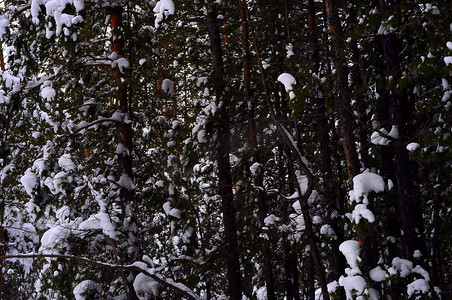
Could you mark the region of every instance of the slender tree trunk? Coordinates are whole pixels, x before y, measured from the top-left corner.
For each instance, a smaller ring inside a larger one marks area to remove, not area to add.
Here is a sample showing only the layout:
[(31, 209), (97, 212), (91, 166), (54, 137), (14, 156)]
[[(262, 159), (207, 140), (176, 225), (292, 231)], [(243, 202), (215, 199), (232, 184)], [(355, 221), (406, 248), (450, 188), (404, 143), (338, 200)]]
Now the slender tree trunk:
[(215, 94), (217, 103), (222, 103), (217, 113), (217, 122), (216, 126), (218, 135), (216, 146), (216, 158), (218, 166), (219, 188), (219, 193), (222, 200), (223, 220), (225, 228), (226, 242), (228, 246), (227, 268), (229, 287), (229, 298), (235, 300), (241, 300), (242, 296), (242, 288), (237, 235), (236, 212), (234, 205), (233, 187), (229, 160), (230, 146), (229, 102), (229, 98), (225, 93), (226, 84), (224, 78), (225, 74), (224, 70), (223, 57), (220, 33), (219, 29), (220, 25), (216, 11), (210, 11), (207, 15), (207, 23), (209, 35), (212, 64), (213, 72), (212, 77), (215, 87)]
[(399, 211), (404, 243), (405, 257), (411, 258), (415, 250), (420, 250), (426, 255), (426, 247), (419, 237), (418, 232), (423, 234), (424, 228), (420, 204), (414, 192), (414, 187), (411, 166), (406, 145), (409, 139), (408, 129), (412, 121), (411, 112), (414, 104), (409, 101), (406, 90), (400, 90), (396, 86), (401, 78), (401, 63), (399, 55), (400, 51), (399, 43), (397, 39), (392, 33), (384, 37), (384, 47), (385, 59), (388, 73), (392, 76), (392, 83), (390, 89), (389, 102), (392, 125), (397, 125), (399, 133), (399, 138), (394, 143), (394, 153), (395, 171), (399, 205)]
[[(333, 176), (331, 156), (332, 157), (326, 111), (326, 103), (323, 91), (316, 90), (315, 92), (315, 107), (317, 130), (320, 142), (321, 162), (321, 170), (324, 181), (324, 189), (327, 206), (338, 212), (342, 215), (341, 207), (337, 205), (337, 201), (335, 191), (335, 181)], [(320, 69), (319, 40), (316, 33), (318, 30), (315, 18), (315, 5), (314, 0), (309, 0), (307, 8), (308, 20), (308, 26), (312, 49), (311, 56), (311, 69), (313, 73), (319, 75)], [(335, 281), (343, 274), (346, 265), (344, 257), (339, 250), (339, 246), (342, 241), (343, 233), (339, 223), (339, 219), (332, 219), (330, 223), (338, 238), (332, 245), (333, 258), (335, 275)], [(340, 296), (341, 299), (345, 299), (345, 294), (341, 289)]]
[[(284, 255), (284, 270), (285, 278), (284, 280), (287, 300), (300, 300), (299, 289), (298, 263), (297, 254), (292, 243), (288, 239), (286, 233), (283, 237)], [(284, 151), (283, 149), (284, 145), (278, 145), (278, 172), (279, 176), (278, 183), (280, 193), (284, 195), (288, 194), (293, 194), (293, 189), (287, 190), (286, 185), (287, 168), (285, 167), (284, 160)], [(281, 215), (282, 215), (282, 223), (289, 223), (289, 213), (287, 201), (286, 199), (279, 199)]]
[[(356, 105), (359, 115), (358, 119), (359, 123), (358, 131), (360, 148), (360, 155), (361, 161), (365, 168), (369, 166), (369, 136), (367, 126), (368, 119), (366, 109), (367, 109), (367, 105), (363, 96), (366, 89), (364, 86), (361, 69), (359, 63), (359, 53), (357, 40), (355, 38), (351, 38), (350, 42), (351, 58), (353, 65), (351, 68), (351, 78), (354, 89), (354, 97), (356, 100)], [(348, 21), (350, 28), (355, 28), (357, 25), (357, 20), (356, 9), (353, 3), (352, 3), (350, 8), (349, 21)]]
[[(353, 187), (353, 177), (360, 173), (360, 165), (357, 154), (352, 125), (354, 120), (354, 116), (350, 102), (351, 96), (350, 90), (348, 84), (348, 78), (349, 72), (345, 56), (344, 35), (336, 4), (333, 0), (325, 0), (325, 8), (332, 37), (334, 52), (334, 62), (337, 75), (337, 82), (339, 98), (336, 104), (339, 114), (343, 144), (346, 160), (349, 178), (351, 187)], [(363, 250), (361, 254), (363, 261), (364, 277), (369, 285), (375, 288), (377, 287), (371, 279), (367, 271), (377, 264), (378, 256), (378, 249), (376, 241), (375, 234), (372, 229), (365, 229), (364, 233), (357, 237), (363, 245)], [(359, 68), (355, 62), (356, 67), (355, 72), (352, 76), (355, 84), (362, 84), (361, 76)], [(352, 47), (352, 55), (356, 62), (358, 58), (357, 48), (353, 54), (353, 44)], [(363, 130), (361, 139), (367, 142), (367, 133)], [(369, 199), (368, 209), (373, 209), (373, 201)], [(366, 124), (361, 124), (362, 128)], [(361, 88), (358, 85), (357, 89)]]
[(306, 269), (307, 273), (306, 280), (307, 299), (310, 300), (315, 300), (315, 280), (314, 276), (315, 272), (314, 268), (314, 264), (313, 260), (312, 255), (308, 254), (305, 261), (306, 265)]
[[(4, 225), (5, 203), (5, 199), (3, 189), (1, 186), (0, 191), (0, 256), (5, 255), (5, 230)], [(3, 272), (4, 264), (4, 260), (0, 258), (0, 299), (3, 299), (4, 291), (4, 276)], [(2, 72), (6, 70), (5, 65), (3, 51), (3, 42), (0, 41), (0, 69)], [(2, 168), (3, 170), (3, 165)]]
[[(241, 0), (239, 0), (240, 13), (242, 22), (241, 27), (242, 28), (243, 48), (244, 53), (243, 64), (245, 95), (247, 104), (248, 116), (248, 125), (250, 140), (252, 154), (254, 163), (260, 163), (259, 153), (257, 143), (256, 127), (254, 115), (254, 105), (252, 99), (250, 76), (250, 70), (249, 68), (250, 62), (249, 37), (246, 10)], [(262, 249), (263, 262), (264, 266), (264, 274), (267, 292), (267, 298), (270, 300), (276, 299), (272, 265), (271, 258), (272, 256), (269, 242)], [(259, 209), (259, 220), (261, 228), (265, 225), (264, 220), (267, 215), (266, 195), (260, 188), (257, 192), (257, 196)], [(258, 186), (263, 186), (263, 178), (261, 174), (256, 174), (255, 183)]]
[[(282, 125), (278, 118), (271, 100), (271, 96), (262, 62), (260, 51), (256, 35), (251, 25), (251, 19), (247, 8), (247, 19), (255, 50), (258, 62), (258, 65), (264, 90), (264, 94), (269, 110), (270, 115), (276, 127), (279, 138), (281, 142), (286, 144), (289, 150), (288, 157), (290, 157), (290, 152), (293, 153), (296, 162), (301, 172), (303, 172), (307, 178), (308, 184), (307, 191), (303, 194), (298, 183), (296, 185), (301, 199), (299, 200), (305, 224), (307, 236), (316, 269), (319, 282), (322, 291), (322, 295), (325, 300), (329, 298), (326, 279), (322, 261), (319, 252), (313, 229), (312, 222), (307, 201), (313, 190), (315, 184), (313, 175), (307, 165), (306, 161), (299, 151), (288, 132)], [(242, 4), (246, 7), (246, 3), (242, 0)]]
[(345, 58), (344, 36), (336, 5), (333, 0), (325, 0), (325, 7), (329, 25), (330, 33), (332, 37), (334, 52), (334, 58), (333, 58), (337, 76), (338, 97), (336, 101), (336, 105), (338, 110), (340, 121), (341, 133), (349, 178), (351, 186), (353, 186), (353, 177), (360, 173), (360, 166), (356, 149), (355, 140), (352, 125), (354, 121), (354, 118), (350, 102), (350, 93), (348, 85), (348, 73), (349, 73)]
[[(3, 187), (1, 187), (0, 190), (0, 256), (4, 256), (5, 254), (5, 232), (4, 223), (5, 203), (5, 199), (3, 191)], [(4, 259), (0, 257), (0, 299), (3, 299), (4, 291), (4, 276), (3, 272), (4, 264)]]
[[(113, 85), (117, 87), (116, 106), (117, 111), (121, 114), (121, 121), (117, 124), (118, 138), (118, 149), (127, 149), (118, 153), (118, 180), (121, 184), (120, 191), (120, 197), (124, 231), (127, 241), (126, 251), (122, 252), (122, 263), (128, 264), (134, 262), (139, 259), (140, 248), (136, 230), (135, 220), (135, 216), (133, 208), (134, 198), (134, 193), (132, 185), (133, 175), (132, 167), (133, 137), (133, 132), (130, 121), (129, 104), (127, 92), (127, 87), (124, 81), (124, 75), (119, 68), (113, 69)], [(112, 51), (116, 53), (117, 59), (124, 57), (124, 38), (122, 32), (122, 16), (123, 12), (122, 1), (115, 6), (111, 8), (110, 21), (112, 32)], [(127, 298), (131, 300), (139, 299), (138, 298), (133, 287), (133, 283), (135, 275), (130, 271), (124, 271), (124, 276), (127, 287)]]

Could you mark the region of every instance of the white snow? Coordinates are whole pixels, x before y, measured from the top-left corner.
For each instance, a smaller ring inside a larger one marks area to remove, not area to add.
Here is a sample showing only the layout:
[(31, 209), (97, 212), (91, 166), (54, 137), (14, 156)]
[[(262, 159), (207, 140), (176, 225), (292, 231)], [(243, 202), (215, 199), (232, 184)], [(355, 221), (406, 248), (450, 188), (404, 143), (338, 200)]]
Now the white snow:
[(83, 300), (87, 299), (88, 295), (87, 293), (96, 290), (96, 291), (99, 296), (102, 292), (101, 288), (98, 284), (91, 280), (85, 280), (76, 285), (76, 286), (73, 291), (74, 297), (75, 295), (75, 300)]
[(140, 300), (151, 299), (158, 295), (158, 289), (159, 285), (157, 281), (156, 281), (150, 277), (145, 275), (141, 273), (136, 276), (133, 285), (138, 297)]
[(174, 94), (174, 89), (173, 82), (169, 79), (164, 79), (162, 82), (162, 90), (167, 94), (170, 96), (173, 96)]
[(377, 266), (369, 271), (370, 278), (374, 281), (376, 282), (380, 282), (386, 279), (387, 275), (386, 271), (385, 271), (379, 266)]
[(43, 235), (41, 239), (41, 246), (39, 251), (43, 253), (59, 253), (57, 249), (53, 249), (58, 245), (61, 245), (69, 236), (71, 232), (70, 224), (65, 224), (64, 226), (60, 225), (55, 226), (46, 231)]
[(27, 173), (20, 178), (20, 181), (24, 187), (26, 192), (29, 196), (32, 196), (33, 191), (37, 185), (38, 183), (38, 179), (37, 175), (30, 171), (27, 172)]
[(169, 215), (174, 217), (178, 219), (182, 218), (181, 217), (181, 213), (180, 210), (176, 209), (177, 208), (173, 208), (169, 211)]
[(120, 177), (118, 183), (121, 187), (126, 189), (130, 191), (133, 190), (134, 187), (132, 179), (125, 173), (123, 173)]
[(339, 247), (339, 249), (345, 257), (347, 261), (347, 262), (352, 268), (356, 268), (358, 267), (357, 263), (362, 260), (359, 256), (360, 250), (360, 244), (358, 241), (354, 240), (347, 240), (342, 243)]
[(383, 192), (385, 188), (385, 183), (383, 177), (377, 174), (371, 172), (362, 173), (357, 175), (353, 178), (353, 189), (350, 193), (350, 201), (352, 202), (356, 201), (356, 202), (360, 203), (362, 198), (364, 204), (367, 204), (367, 197), (368, 193), (373, 192)]
[[(298, 200), (296, 201), (292, 204), (292, 206), (297, 214), (301, 214), (302, 212), (300, 203)], [(297, 194), (292, 195), (298, 197), (298, 192), (294, 192)]]
[(267, 294), (267, 290), (265, 286), (264, 286), (260, 288), (256, 291), (256, 299), (259, 300), (268, 300)]
[(291, 74), (287, 73), (283, 73), (276, 79), (284, 85), (286, 92), (290, 93), (289, 94), (290, 99), (291, 99), (295, 98), (295, 94), (293, 92), (293, 85), (296, 84), (296, 80), (295, 79)]
[(172, 129), (177, 129), (180, 125), (180, 121), (178, 120), (173, 120), (172, 123)]
[(365, 279), (361, 276), (357, 275), (358, 276), (348, 276), (346, 277), (342, 276), (339, 278), (339, 282), (340, 286), (344, 287), (346, 294), (347, 299), (358, 299), (353, 295), (361, 295), (367, 287)]
[(448, 80), (444, 78), (442, 78), (442, 85), (444, 90), (449, 90), (450, 86)]
[(196, 86), (199, 87), (202, 85), (206, 84), (207, 82), (207, 77), (200, 77), (198, 78), (197, 78), (196, 82)]
[(327, 284), (327, 288), (329, 293), (334, 293), (337, 289), (339, 287), (339, 283), (336, 281), (332, 281), (334, 282), (331, 282)]
[(372, 144), (385, 146), (390, 144), (391, 140), (386, 137), (387, 136), (389, 135), (386, 129), (384, 128), (382, 128), (378, 131), (374, 131), (371, 136), (371, 142)]
[(399, 137), (399, 132), (398, 127), (397, 125), (393, 125), (388, 135), (394, 139), (398, 139)]
[(58, 161), (58, 165), (65, 171), (69, 171), (77, 169), (76, 168), (76, 167), (72, 160), (71, 155), (72, 154), (65, 154), (61, 156)]
[(167, 201), (167, 202), (163, 204), (163, 207), (165, 214), (169, 215), (171, 210), (171, 202)]
[(361, 218), (366, 218), (369, 223), (373, 223), (375, 221), (375, 217), (373, 213), (367, 208), (365, 204), (357, 204), (354, 209), (352, 213), (352, 217), (353, 221), (357, 224), (359, 224)]
[[(411, 261), (404, 259), (398, 258), (400, 257), (395, 257), (392, 261), (392, 266), (395, 270), (400, 272), (400, 276), (403, 278), (404, 278), (410, 274), (412, 269), (413, 269), (413, 264)], [(390, 275), (396, 274), (394, 272), (390, 267), (389, 271)]]
[(271, 214), (267, 216), (264, 220), (264, 225), (268, 227), (272, 225), (276, 225), (275, 224), (278, 220), (279, 222), (279, 218), (274, 215), (275, 214)]
[(416, 273), (424, 277), (424, 278), (428, 283), (430, 280), (430, 276), (428, 272), (419, 265), (418, 265), (410, 271), (413, 273)]
[(452, 50), (452, 42), (450, 41), (449, 40), (446, 44), (447, 48), (451, 50)]
[(444, 56), (444, 61), (446, 65), (452, 64), (452, 56), (446, 56), (445, 58)]
[(115, 240), (117, 235), (114, 226), (111, 221), (110, 217), (105, 211), (105, 209), (101, 209), (101, 211), (94, 215), (92, 215), (86, 220), (81, 223), (80, 224), (78, 228), (83, 231), (90, 230), (102, 230), (103, 233), (107, 236)]
[(415, 294), (423, 294), (428, 292), (429, 291), (429, 287), (428, 282), (424, 279), (418, 279), (407, 285), (407, 293), (409, 298)]
[(261, 169), (262, 165), (261, 164), (256, 162), (257, 163), (254, 163), (251, 167), (250, 165), (250, 170), (253, 175), (257, 175)]
[(124, 73), (126, 68), (127, 70), (130, 66), (129, 62), (128, 61), (125, 57), (120, 57), (116, 59), (111, 63), (112, 68), (116, 68), (116, 67), (121, 71), (119, 72)]
[(332, 227), (328, 224), (323, 224), (320, 230), (320, 233), (329, 237), (332, 237), (333, 239), (337, 239), (337, 236), (336, 236), (334, 231)]
[(290, 43), (289, 42), (288, 46), (285, 47), (287, 52), (286, 57), (289, 58), (294, 55), (293, 49), (293, 45)]
[(198, 142), (201, 143), (206, 143), (207, 141), (206, 136), (205, 138), (206, 134), (205, 130), (199, 130), (197, 134)]
[(159, 28), (159, 23), (166, 17), (169, 15), (173, 15), (175, 12), (175, 8), (174, 4), (172, 0), (160, 0), (155, 6), (153, 11), (155, 15), (155, 28)]
[(0, 20), (0, 40), (2, 37), (6, 32), (6, 26), (7, 28), (10, 24), (9, 20), (6, 18), (4, 18)]
[(41, 90), (41, 94), (42, 98), (46, 99), (47, 101), (51, 101), (55, 96), (56, 95), (56, 91), (54, 90), (52, 86), (46, 86)]
[(417, 143), (416, 143), (412, 142), (414, 143), (409, 143), (406, 147), (407, 150), (411, 152), (414, 151), (419, 148), (420, 145)]

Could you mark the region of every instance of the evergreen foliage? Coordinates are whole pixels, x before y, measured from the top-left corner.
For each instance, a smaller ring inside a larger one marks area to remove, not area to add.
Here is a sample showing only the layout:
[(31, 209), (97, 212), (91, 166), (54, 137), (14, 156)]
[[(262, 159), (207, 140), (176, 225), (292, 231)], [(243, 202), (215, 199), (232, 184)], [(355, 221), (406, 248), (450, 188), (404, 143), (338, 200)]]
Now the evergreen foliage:
[(452, 225), (451, 111), (452, 79), (452, 7), (448, 1), (318, 1), (254, 1), (160, 0), (156, 1), (116, 0), (7, 0), (0, 3), (0, 299), (334, 299), (451, 299), (452, 243), (448, 230)]

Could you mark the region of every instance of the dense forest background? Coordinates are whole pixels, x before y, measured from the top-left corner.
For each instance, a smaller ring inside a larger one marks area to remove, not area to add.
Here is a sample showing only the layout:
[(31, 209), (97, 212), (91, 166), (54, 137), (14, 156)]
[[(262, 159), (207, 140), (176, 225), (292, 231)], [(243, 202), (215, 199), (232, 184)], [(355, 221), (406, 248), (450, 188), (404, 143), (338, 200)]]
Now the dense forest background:
[(5, 0), (0, 3), (0, 183), (0, 299), (244, 299), (452, 299), (452, 210), (451, 153), (452, 7), (450, 0), (426, 1), (373, 0), (369, 1), (329, 0), (171, 0), (149, 1), (121, 0)]

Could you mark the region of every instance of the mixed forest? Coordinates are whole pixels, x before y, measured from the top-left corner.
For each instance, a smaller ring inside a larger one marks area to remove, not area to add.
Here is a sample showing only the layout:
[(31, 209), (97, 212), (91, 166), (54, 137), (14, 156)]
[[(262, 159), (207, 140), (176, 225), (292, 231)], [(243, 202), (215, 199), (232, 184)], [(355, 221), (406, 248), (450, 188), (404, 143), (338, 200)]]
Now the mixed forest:
[(2, 0), (0, 8), (0, 299), (218, 299), (292, 300), (303, 299), (452, 299), (452, 3), (448, 0), (370, 0), (366, 1), (330, 0)]

